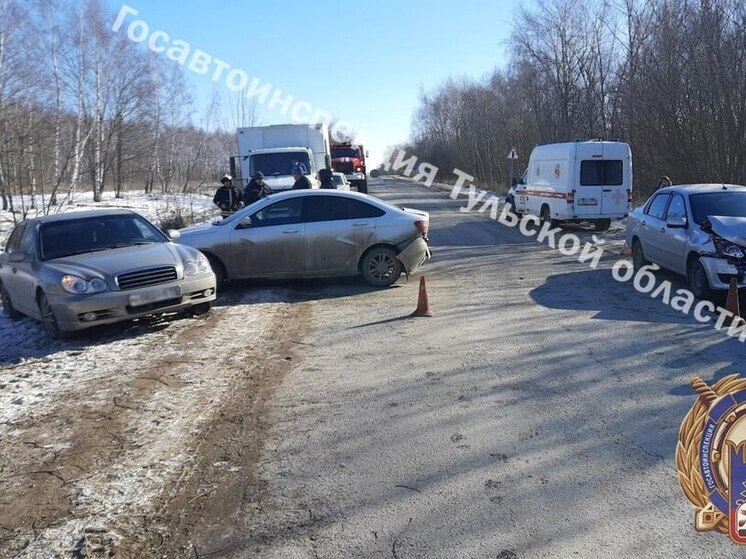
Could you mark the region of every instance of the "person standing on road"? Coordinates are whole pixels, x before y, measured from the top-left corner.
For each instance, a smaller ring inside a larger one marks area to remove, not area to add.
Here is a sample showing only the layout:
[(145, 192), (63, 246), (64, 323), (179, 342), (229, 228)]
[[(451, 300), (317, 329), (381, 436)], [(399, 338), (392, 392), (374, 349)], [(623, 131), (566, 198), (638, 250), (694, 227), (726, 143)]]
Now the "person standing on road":
[(245, 205), (248, 205), (272, 194), (272, 191), (268, 184), (264, 181), (264, 176), (261, 171), (257, 171), (253, 176), (251, 180), (247, 185), (244, 191), (244, 195), (243, 199)]
[(337, 189), (332, 179), (333, 175), (332, 176), (332, 171), (326, 168), (324, 168), (319, 171), (320, 187), (322, 189)]
[(301, 164), (297, 164), (293, 166), (293, 167), (291, 172), (295, 181), (292, 188), (293, 190), (302, 189), (311, 189), (311, 184), (309, 180), (305, 175), (305, 166)]
[(224, 219), (242, 207), (242, 201), (243, 197), (240, 189), (232, 185), (232, 177), (226, 173), (221, 179), (222, 186), (216, 192), (213, 199), (213, 203), (219, 208)]
[(670, 178), (668, 176), (664, 175), (662, 176), (661, 176), (658, 184), (656, 188), (654, 189), (657, 190), (666, 187), (672, 186), (672, 182)]

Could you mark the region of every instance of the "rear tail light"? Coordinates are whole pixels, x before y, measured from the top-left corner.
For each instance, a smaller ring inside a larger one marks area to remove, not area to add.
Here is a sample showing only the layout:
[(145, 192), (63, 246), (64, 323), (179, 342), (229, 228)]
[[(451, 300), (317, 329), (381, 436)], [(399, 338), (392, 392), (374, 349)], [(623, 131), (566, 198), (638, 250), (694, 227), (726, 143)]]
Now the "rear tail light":
[(415, 225), (420, 233), (426, 237), (429, 229), (429, 221), (424, 220), (420, 220), (415, 222)]
[(566, 202), (569, 204), (574, 204), (574, 192), (575, 191), (566, 193)]

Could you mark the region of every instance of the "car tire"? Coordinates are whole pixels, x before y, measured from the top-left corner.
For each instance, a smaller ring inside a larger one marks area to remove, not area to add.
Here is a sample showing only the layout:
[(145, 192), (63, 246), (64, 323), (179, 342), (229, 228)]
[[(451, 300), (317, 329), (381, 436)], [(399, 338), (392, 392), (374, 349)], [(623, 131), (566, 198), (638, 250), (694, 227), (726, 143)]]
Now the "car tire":
[(713, 292), (710, 286), (705, 269), (698, 257), (690, 263), (687, 272), (687, 277), (689, 289), (696, 298), (702, 300), (708, 300), (712, 298)]
[(21, 313), (16, 310), (11, 301), (9, 294), (4, 286), (0, 285), (0, 299), (2, 303), (4, 314), (12, 320), (16, 320), (21, 317)]
[(640, 240), (634, 240), (632, 248), (632, 259), (634, 270), (637, 271), (649, 263), (645, 256)]
[(396, 257), (397, 253), (392, 248), (386, 247), (376, 247), (367, 252), (363, 257), (361, 263), (361, 269), (364, 279), (371, 285), (375, 287), (387, 287), (393, 284), (398, 280), (402, 273), (403, 269), (402, 263)]
[(50, 339), (55, 340), (65, 338), (66, 333), (60, 330), (57, 319), (45, 294), (41, 293), (38, 299), (38, 304), (41, 316), (41, 322), (45, 332)]
[(206, 254), (207, 259), (210, 264), (212, 270), (216, 277), (216, 290), (218, 294), (222, 289), (224, 289), (227, 283), (228, 279), (226, 271), (224, 266), (221, 261), (217, 257), (210, 254)]
[(599, 219), (601, 220), (596, 220), (593, 222), (594, 226), (595, 231), (606, 231), (610, 228), (611, 224), (611, 219)]
[(207, 314), (211, 310), (212, 302), (206, 302), (195, 305), (191, 308), (191, 312), (193, 316), (199, 316)]
[(506, 203), (511, 205), (511, 207), (514, 214), (515, 212), (515, 199), (513, 195), (508, 195), (506, 198)]
[(558, 221), (551, 218), (550, 207), (547, 205), (542, 206), (540, 218), (543, 223), (548, 223), (550, 227), (556, 227), (559, 223)]

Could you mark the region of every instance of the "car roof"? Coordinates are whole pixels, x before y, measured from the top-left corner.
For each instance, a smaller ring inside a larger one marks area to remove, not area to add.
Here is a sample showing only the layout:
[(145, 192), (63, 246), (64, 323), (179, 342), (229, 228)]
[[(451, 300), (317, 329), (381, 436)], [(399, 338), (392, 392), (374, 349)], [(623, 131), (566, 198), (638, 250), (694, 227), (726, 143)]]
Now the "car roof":
[(118, 215), (128, 215), (137, 214), (134, 211), (125, 209), (98, 209), (96, 210), (75, 211), (30, 218), (25, 219), (25, 223), (30, 223), (41, 224), (74, 220), (98, 217), (102, 217)]
[(291, 190), (283, 191), (272, 194), (271, 199), (276, 200), (281, 197), (285, 198), (311, 196), (335, 196), (353, 198), (364, 200), (369, 202), (384, 203), (383, 201), (371, 196), (354, 191), (344, 191), (329, 189), (299, 189), (297, 190)]
[(702, 183), (698, 184), (689, 184), (675, 185), (657, 190), (656, 193), (674, 192), (679, 192), (683, 194), (694, 194), (712, 192), (722, 190), (746, 191), (746, 186), (718, 183)]

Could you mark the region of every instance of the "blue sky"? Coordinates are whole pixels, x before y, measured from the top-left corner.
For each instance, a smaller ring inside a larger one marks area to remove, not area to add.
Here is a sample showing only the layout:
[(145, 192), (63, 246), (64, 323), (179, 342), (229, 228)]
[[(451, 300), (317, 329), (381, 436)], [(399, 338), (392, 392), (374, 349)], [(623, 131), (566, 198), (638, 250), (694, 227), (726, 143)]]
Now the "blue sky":
[[(173, 40), (178, 38), (276, 87), (352, 123), (359, 131), (356, 139), (369, 147), (374, 164), (379, 161), (386, 146), (406, 140), (421, 87), (428, 91), (449, 76), (479, 78), (505, 62), (513, 12), (520, 0), (472, 0), (429, 2), (422, 0), (333, 1), (329, 0), (223, 0), (219, 2), (200, 0), (160, 1), (126, 0), (152, 30), (166, 31)], [(216, 85), (209, 78), (186, 70), (187, 79), (194, 85), (196, 97), (203, 108)], [(261, 124), (288, 122), (289, 118), (261, 108)], [(109, 0), (110, 5), (117, 13), (123, 2)], [(127, 16), (125, 26), (135, 18)]]

